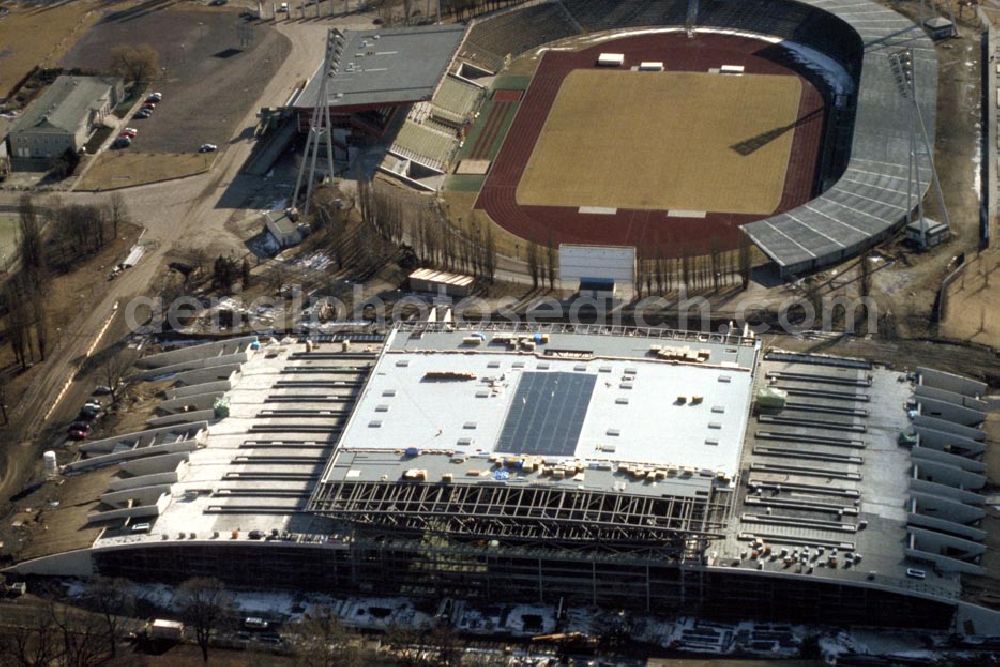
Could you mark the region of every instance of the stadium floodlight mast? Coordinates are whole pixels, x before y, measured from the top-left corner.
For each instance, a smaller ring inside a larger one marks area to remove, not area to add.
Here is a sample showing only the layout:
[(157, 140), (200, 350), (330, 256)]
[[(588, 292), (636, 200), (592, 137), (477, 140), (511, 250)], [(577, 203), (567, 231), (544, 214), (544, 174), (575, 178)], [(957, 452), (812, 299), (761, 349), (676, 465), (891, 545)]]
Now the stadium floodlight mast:
[[(908, 225), (912, 223), (913, 197), (916, 196), (916, 207), (920, 232), (920, 246), (922, 250), (927, 249), (927, 224), (923, 209), (918, 141), (922, 141), (924, 154), (930, 168), (930, 178), (935, 188), (945, 225), (950, 228), (950, 221), (933, 158), (933, 148), (930, 143), (924, 119), (917, 100), (917, 86), (914, 71), (914, 56), (911, 49), (905, 48), (887, 54), (896, 80), (900, 96), (904, 100), (909, 132), (909, 143), (906, 220)], [(920, 135), (918, 140), (918, 127)]]
[(330, 85), (339, 70), (339, 62), (344, 46), (344, 37), (342, 32), (335, 28), (330, 28), (327, 35), (327, 42), (317, 98), (311, 118), (304, 156), (300, 166), (292, 199), (293, 206), (298, 202), (304, 175), (307, 171), (305, 200), (303, 208), (303, 215), (308, 215), (310, 206), (315, 177), (316, 164), (321, 142), (325, 144), (328, 174), (332, 180), (334, 173), (334, 156), (331, 137), (332, 131), (329, 108), (330, 100)]

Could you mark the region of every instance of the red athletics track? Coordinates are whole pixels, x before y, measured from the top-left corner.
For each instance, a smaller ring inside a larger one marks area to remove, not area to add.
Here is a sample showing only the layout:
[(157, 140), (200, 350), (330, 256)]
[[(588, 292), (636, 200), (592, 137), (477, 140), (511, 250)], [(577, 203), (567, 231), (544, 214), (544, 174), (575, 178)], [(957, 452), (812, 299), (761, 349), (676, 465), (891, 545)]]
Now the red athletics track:
[(812, 196), (824, 126), (823, 97), (813, 84), (790, 67), (779, 47), (761, 40), (725, 35), (697, 35), (691, 40), (682, 32), (634, 36), (611, 41), (577, 52), (547, 52), (540, 63), (502, 147), (479, 194), (475, 207), (485, 210), (492, 220), (517, 236), (543, 244), (547, 242), (637, 246), (641, 255), (652, 257), (659, 251), (665, 257), (708, 253), (711, 249), (726, 250), (737, 248), (742, 235), (737, 227), (762, 217), (750, 215), (712, 214), (700, 219), (668, 217), (663, 210), (618, 209), (615, 215), (581, 215), (576, 208), (552, 206), (522, 206), (516, 202), (516, 191), (523, 172), (563, 80), (574, 69), (594, 67), (600, 52), (625, 53), (627, 67), (643, 61), (662, 61), (670, 71), (704, 71), (724, 64), (745, 66), (747, 73), (798, 75), (803, 85), (798, 118), (805, 119), (796, 127), (781, 201), (776, 214), (806, 203)]

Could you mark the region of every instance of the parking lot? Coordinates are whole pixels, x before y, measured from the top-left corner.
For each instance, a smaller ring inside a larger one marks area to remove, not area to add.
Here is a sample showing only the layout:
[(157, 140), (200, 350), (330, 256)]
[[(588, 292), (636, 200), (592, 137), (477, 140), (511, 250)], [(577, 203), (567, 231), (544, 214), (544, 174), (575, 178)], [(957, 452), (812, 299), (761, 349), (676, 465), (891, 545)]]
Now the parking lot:
[(290, 42), (270, 26), (239, 18), (238, 11), (230, 8), (200, 8), (187, 6), (183, 9), (171, 7), (144, 12), (110, 12), (89, 31), (62, 60), (62, 66), (111, 69), (112, 57), (108, 44), (137, 46), (149, 43), (159, 54), (160, 75), (147, 89), (164, 95), (149, 119), (130, 118), (127, 125), (139, 131), (131, 146), (121, 150), (148, 153), (195, 153), (203, 143), (217, 144), (220, 149), (247, 129), (236, 127), (258, 98), (290, 49)]

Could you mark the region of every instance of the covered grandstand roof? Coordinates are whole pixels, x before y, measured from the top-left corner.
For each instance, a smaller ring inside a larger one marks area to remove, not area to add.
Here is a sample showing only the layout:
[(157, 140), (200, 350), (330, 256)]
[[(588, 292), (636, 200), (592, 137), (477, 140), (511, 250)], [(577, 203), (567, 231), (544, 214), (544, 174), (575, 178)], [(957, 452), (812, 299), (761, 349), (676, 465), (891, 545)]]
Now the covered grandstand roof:
[[(344, 32), (345, 44), (337, 66), (337, 71), (329, 86), (329, 105), (332, 109), (364, 107), (407, 103), (431, 99), (447, 71), (463, 39), (466, 27), (458, 25), (434, 25)], [(310, 109), (316, 107), (320, 85), (320, 73), (318, 69), (294, 104), (298, 109)]]
[[(766, 254), (779, 265), (783, 273), (796, 273), (842, 260), (885, 237), (905, 216), (907, 208), (907, 177), (909, 146), (909, 100), (901, 96), (888, 56), (902, 49), (912, 50), (917, 103), (931, 147), (934, 141), (937, 79), (937, 64), (932, 42), (920, 27), (898, 13), (873, 2), (860, 3), (856, 0), (807, 0), (807, 4), (815, 5), (843, 20), (857, 32), (864, 45), (851, 156), (847, 169), (834, 186), (809, 203), (780, 215), (746, 225), (743, 229)], [(930, 183), (930, 165), (928, 156), (918, 150), (921, 188), (926, 191)]]

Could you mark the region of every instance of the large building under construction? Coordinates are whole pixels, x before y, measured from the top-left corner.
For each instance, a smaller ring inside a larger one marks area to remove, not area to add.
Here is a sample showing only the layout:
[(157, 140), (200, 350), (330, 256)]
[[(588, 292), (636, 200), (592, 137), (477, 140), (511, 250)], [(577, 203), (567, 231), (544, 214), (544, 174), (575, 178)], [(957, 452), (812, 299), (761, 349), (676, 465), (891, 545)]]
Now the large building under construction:
[(997, 620), (985, 592), (997, 576), (987, 553), (984, 450), (985, 384), (921, 367), (908, 374), (863, 360), (768, 350), (754, 337), (593, 326), (464, 326), (424, 323), (400, 325), (386, 333), (343, 333), (319, 341), (235, 339), (142, 357), (134, 379), (169, 383), (148, 430), (88, 443), (58, 472), (63, 494), (76, 500), (47, 511), (14, 570), (23, 574), (110, 575), (165, 582), (210, 575), (238, 585), (299, 587), (306, 590), (578, 604), (705, 616), (984, 630)]

